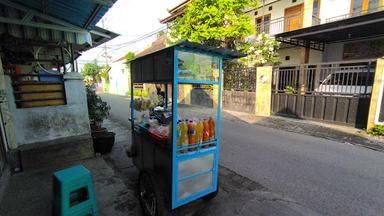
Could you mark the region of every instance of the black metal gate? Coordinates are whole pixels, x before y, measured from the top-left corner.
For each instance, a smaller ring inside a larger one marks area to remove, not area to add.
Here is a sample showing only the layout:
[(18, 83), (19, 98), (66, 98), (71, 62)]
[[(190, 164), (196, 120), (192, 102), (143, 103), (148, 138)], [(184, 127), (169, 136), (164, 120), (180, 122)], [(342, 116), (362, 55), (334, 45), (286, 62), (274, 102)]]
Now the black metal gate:
[(353, 62), (343, 62), (299, 65), (288, 67), (276, 67), (273, 72), (271, 112), (274, 114), (306, 119), (318, 120), (350, 125), (356, 127), (365, 127), (367, 122), (371, 93), (373, 82), (375, 65), (375, 61), (357, 61)]
[(229, 110), (251, 113), (253, 114), (255, 111), (255, 100), (256, 78), (256, 67), (248, 68), (230, 69), (224, 70), (224, 81), (223, 86), (224, 84), (223, 98), (222, 96), (223, 102), (223, 108)]

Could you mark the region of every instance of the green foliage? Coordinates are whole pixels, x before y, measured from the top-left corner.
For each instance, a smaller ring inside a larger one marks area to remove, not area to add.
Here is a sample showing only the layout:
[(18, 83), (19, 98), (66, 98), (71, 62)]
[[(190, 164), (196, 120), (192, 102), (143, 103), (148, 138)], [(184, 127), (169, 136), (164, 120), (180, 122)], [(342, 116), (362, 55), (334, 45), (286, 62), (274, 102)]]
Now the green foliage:
[(277, 52), (280, 46), (280, 42), (276, 41), (273, 37), (271, 37), (263, 32), (262, 34), (258, 35), (255, 42), (248, 47), (246, 48), (248, 56), (247, 57), (242, 59), (243, 62), (252, 66), (262, 66), (266, 64), (276, 65), (281, 63), (280, 62), (278, 52)]
[(171, 33), (170, 34), (173, 41), (184, 40), (215, 46), (221, 46), (232, 49), (243, 51), (244, 44), (246, 44), (244, 38), (254, 33), (254, 25), (248, 15), (243, 13), (245, 9), (256, 6), (256, 1), (252, 0), (193, 0), (186, 8), (184, 16), (177, 18), (171, 28)]
[(286, 86), (284, 90), (286, 92), (284, 93), (291, 94), (296, 94), (296, 90), (291, 86)]
[[(134, 96), (141, 97), (148, 97), (149, 95), (148, 91), (144, 90), (134, 90)], [(131, 91), (129, 90), (127, 94), (130, 95), (131, 95)]]
[(88, 76), (92, 78), (93, 82), (97, 82), (101, 81), (99, 71), (100, 73), (100, 68), (97, 64), (96, 60), (95, 59), (92, 63), (86, 63), (82, 69), (81, 74), (84, 76)]
[(87, 85), (86, 87), (87, 97), (87, 101), (89, 116), (91, 124), (96, 124), (100, 123), (109, 116), (110, 106), (105, 102), (97, 95), (95, 91), (92, 90), (91, 85)]
[(100, 77), (104, 79), (105, 79), (106, 83), (109, 83), (109, 72), (111, 68), (111, 66), (107, 65), (103, 65), (105, 66), (100, 67)]
[(375, 125), (371, 132), (369, 133), (373, 135), (383, 136), (384, 134), (384, 125)]
[[(125, 59), (127, 62), (132, 60), (135, 59), (136, 55), (135, 57), (135, 53), (130, 51), (131, 52), (129, 52), (125, 55)], [(130, 69), (130, 64), (126, 64), (126, 67), (129, 71)]]
[(163, 30), (157, 33), (157, 38), (159, 38), (165, 35), (165, 31)]
[(128, 52), (125, 56), (126, 61), (130, 61), (134, 59), (135, 57), (135, 53), (133, 52)]

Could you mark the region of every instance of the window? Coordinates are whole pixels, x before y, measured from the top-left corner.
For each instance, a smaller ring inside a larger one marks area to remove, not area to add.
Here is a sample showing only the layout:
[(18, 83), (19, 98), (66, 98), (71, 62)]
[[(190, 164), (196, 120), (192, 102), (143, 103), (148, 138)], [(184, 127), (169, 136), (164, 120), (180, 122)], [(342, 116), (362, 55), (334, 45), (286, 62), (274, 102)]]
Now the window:
[(270, 5), (268, 10), (271, 11), (273, 9), (272, 5), (271, 7)]
[(313, 17), (319, 17), (320, 7), (320, 0), (314, 0), (313, 3)]
[(256, 28), (257, 34), (262, 34), (260, 33), (264, 32), (268, 34), (270, 29), (270, 25), (271, 15), (269, 14), (267, 15), (256, 18)]
[(256, 17), (258, 15), (258, 11), (255, 11), (254, 14)]
[(296, 3), (298, 1), (296, 0), (292, 0), (292, 3)]
[(363, 14), (374, 12), (380, 10), (383, 6), (383, 1), (381, 0), (352, 0), (351, 8), (351, 12), (352, 16), (365, 15)]
[(285, 60), (288, 61), (290, 60), (290, 56), (285, 56)]
[(377, 10), (379, 6), (379, 0), (371, 0), (369, 1), (368, 10), (369, 12), (373, 12)]

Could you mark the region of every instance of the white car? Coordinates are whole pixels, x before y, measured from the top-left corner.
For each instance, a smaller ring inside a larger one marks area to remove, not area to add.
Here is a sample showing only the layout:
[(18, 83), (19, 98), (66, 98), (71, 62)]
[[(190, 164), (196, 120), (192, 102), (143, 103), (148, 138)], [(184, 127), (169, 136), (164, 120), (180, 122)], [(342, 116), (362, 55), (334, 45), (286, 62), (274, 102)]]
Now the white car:
[(372, 88), (374, 77), (374, 69), (372, 72), (364, 71), (338, 71), (330, 74), (322, 81), (320, 83), (319, 87), (315, 89), (315, 92), (320, 93), (330, 93), (333, 95), (350, 95), (365, 94), (369, 94), (372, 92)]

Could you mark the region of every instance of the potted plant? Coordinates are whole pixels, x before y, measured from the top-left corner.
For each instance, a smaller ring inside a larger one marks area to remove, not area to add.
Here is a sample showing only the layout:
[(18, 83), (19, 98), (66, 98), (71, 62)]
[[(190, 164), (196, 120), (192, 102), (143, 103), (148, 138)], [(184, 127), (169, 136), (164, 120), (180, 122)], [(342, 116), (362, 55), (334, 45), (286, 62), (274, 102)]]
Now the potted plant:
[(109, 116), (110, 106), (104, 101), (96, 93), (93, 89), (91, 85), (86, 85), (87, 98), (87, 102), (90, 121), (91, 131), (93, 142), (94, 149), (96, 153), (104, 154), (110, 152), (114, 144), (115, 138), (115, 133), (106, 131), (108, 130), (102, 127), (103, 121)]

